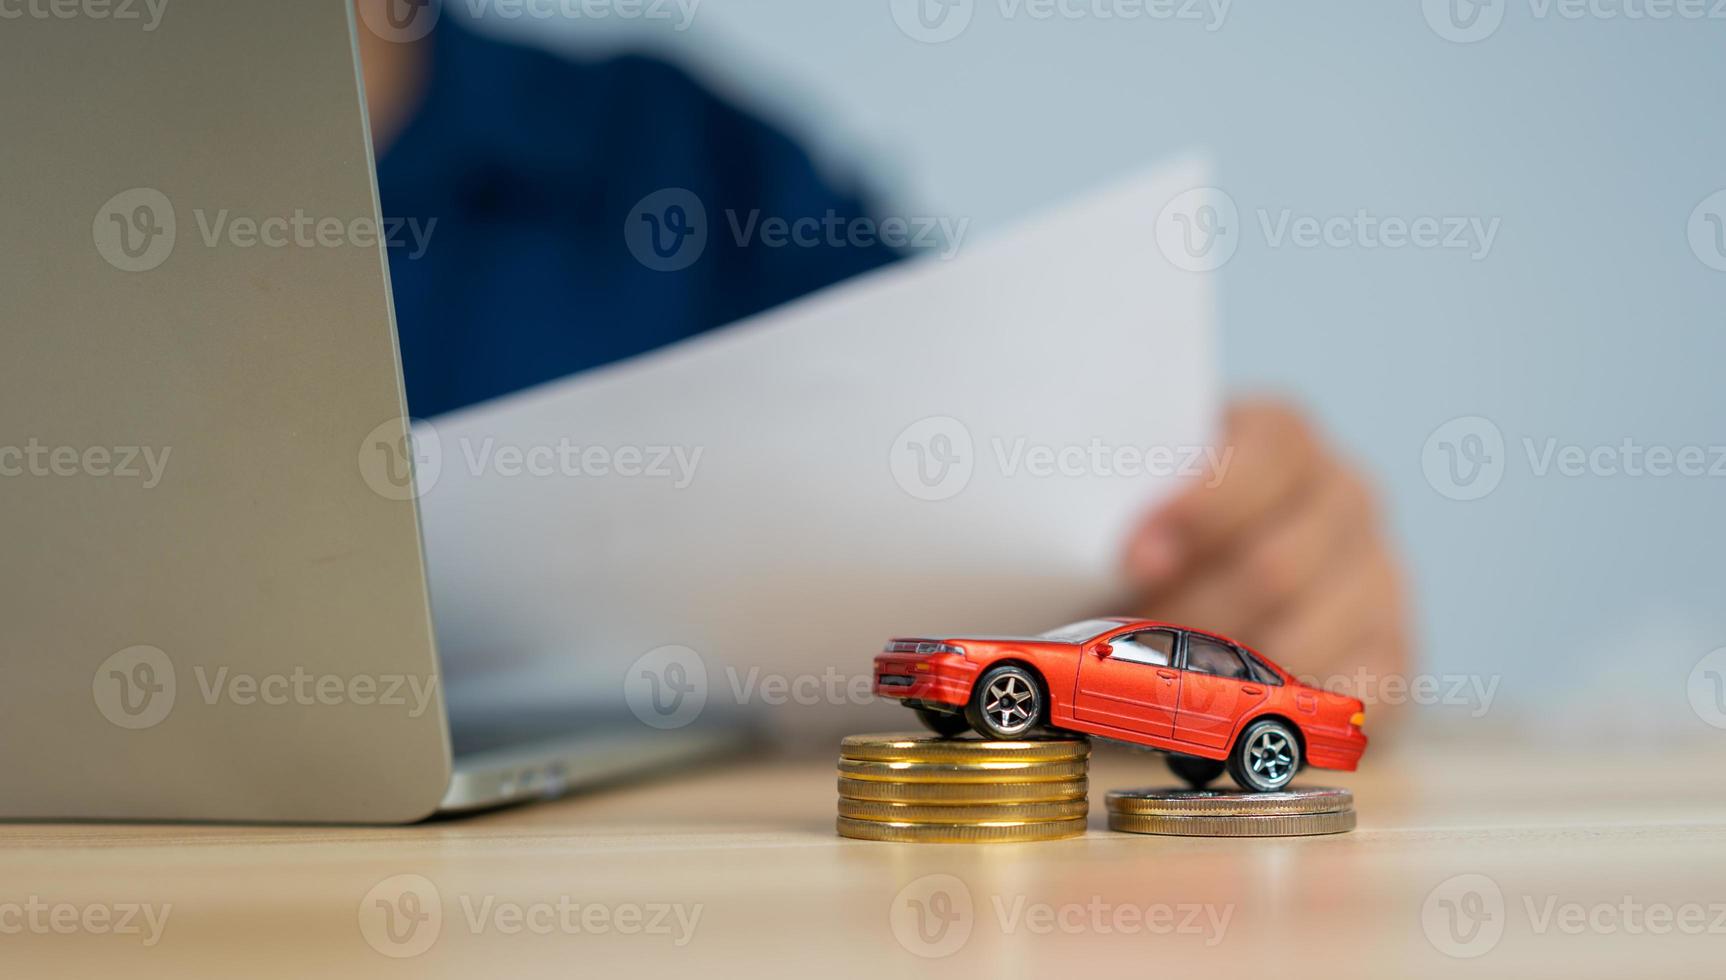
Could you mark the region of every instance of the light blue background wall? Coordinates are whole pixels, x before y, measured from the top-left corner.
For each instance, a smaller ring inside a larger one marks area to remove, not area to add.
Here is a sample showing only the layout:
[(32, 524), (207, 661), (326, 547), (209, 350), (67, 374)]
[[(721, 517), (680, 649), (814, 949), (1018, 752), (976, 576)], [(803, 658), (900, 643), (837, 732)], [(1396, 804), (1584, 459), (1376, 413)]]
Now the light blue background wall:
[[(1693, 664), (1726, 641), (1721, 540), (1726, 478), (1536, 477), (1521, 441), (1650, 446), (1725, 445), (1726, 275), (1700, 262), (1685, 234), (1694, 207), (1726, 183), (1726, 19), (1568, 19), (1532, 0), (1500, 0), (1482, 13), (1504, 18), (1491, 37), (1466, 45), (1441, 38), (1418, 0), (1232, 3), (1217, 30), (1190, 20), (1002, 17), (1002, 0), (977, 0), (968, 29), (948, 43), (919, 44), (896, 27), (887, 0), (705, 0), (684, 32), (665, 21), (494, 19), (496, 28), (580, 51), (642, 44), (681, 60), (882, 189), (894, 213), (968, 216), (980, 235), (1086, 187), (1191, 147), (1208, 148), (1247, 225), (1241, 250), (1222, 271), (1224, 369), (1231, 387), (1295, 393), (1379, 480), (1413, 570), (1430, 670), (1502, 676), (1499, 705), (1540, 712), (1569, 732), (1706, 733), (1685, 697)], [(1285, 208), (1298, 215), (1461, 216), (1501, 222), (1490, 254), (1478, 261), (1457, 250), (1270, 247), (1257, 226), (1259, 208), (1274, 218)], [(1434, 428), (1458, 415), (1490, 418), (1509, 443), (1502, 485), (1479, 501), (1447, 500), (1423, 476), (1423, 449)]]

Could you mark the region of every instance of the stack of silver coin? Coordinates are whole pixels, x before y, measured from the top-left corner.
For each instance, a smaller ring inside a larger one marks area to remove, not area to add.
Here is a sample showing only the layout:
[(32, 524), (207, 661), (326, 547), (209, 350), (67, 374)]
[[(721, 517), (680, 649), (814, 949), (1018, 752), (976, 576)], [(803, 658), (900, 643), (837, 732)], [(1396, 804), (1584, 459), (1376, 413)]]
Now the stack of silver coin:
[(1299, 836), (1342, 833), (1354, 829), (1356, 822), (1352, 793), (1344, 788), (1293, 787), (1277, 792), (1252, 793), (1166, 788), (1109, 791), (1106, 795), (1109, 828), (1128, 833), (1186, 836), (1239, 837)]

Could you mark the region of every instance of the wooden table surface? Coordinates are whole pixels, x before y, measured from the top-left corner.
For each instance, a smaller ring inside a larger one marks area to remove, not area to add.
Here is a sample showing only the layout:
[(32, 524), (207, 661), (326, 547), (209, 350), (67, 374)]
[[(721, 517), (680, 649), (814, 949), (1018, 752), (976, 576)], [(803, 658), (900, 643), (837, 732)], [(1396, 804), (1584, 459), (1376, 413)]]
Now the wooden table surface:
[(1102, 791), (1168, 779), (1155, 758), (1101, 749), (1093, 765), (1091, 831), (1080, 840), (1022, 845), (901, 845), (840, 840), (834, 834), (831, 760), (746, 762), (544, 805), (404, 828), (0, 825), (0, 968), (5, 975), (244, 976), (816, 976), (1158, 976), (1199, 968), (1216, 977), (1263, 976), (1719, 976), (1726, 971), (1726, 781), (1716, 744), (1645, 754), (1507, 750), (1497, 743), (1408, 741), (1372, 755), (1362, 774), (1307, 773), (1304, 781), (1344, 784), (1356, 791), (1361, 827), (1349, 835), (1296, 839), (1192, 839), (1120, 835), (1104, 829)]

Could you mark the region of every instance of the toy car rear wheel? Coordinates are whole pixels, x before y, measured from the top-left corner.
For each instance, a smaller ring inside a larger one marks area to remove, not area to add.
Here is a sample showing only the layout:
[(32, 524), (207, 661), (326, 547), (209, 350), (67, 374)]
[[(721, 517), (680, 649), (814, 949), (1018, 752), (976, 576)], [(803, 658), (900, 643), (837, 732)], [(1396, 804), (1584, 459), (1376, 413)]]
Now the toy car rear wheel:
[(1167, 756), (1167, 764), (1173, 774), (1194, 789), (1202, 789), (1224, 773), (1226, 765), (1223, 761), (1179, 754)]
[(1245, 790), (1256, 792), (1269, 792), (1284, 789), (1302, 766), (1301, 747), (1297, 736), (1286, 723), (1275, 719), (1263, 719), (1249, 725), (1238, 738), (1227, 760), (1227, 769), (1232, 779)]
[(1040, 678), (1024, 667), (1008, 664), (989, 669), (977, 681), (965, 712), (970, 725), (985, 737), (997, 739), (1010, 739), (1022, 737), (1042, 722), (1046, 707), (1046, 694)]
[(942, 737), (956, 737), (971, 730), (971, 724), (962, 711), (943, 712), (928, 708), (914, 708), (914, 712), (925, 728)]

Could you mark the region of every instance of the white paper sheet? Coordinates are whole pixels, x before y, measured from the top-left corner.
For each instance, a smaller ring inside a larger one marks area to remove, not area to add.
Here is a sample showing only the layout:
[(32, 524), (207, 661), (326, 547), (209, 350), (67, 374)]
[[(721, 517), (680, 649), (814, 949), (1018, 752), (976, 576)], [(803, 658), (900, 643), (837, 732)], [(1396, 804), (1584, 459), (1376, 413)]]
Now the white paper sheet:
[(699, 651), (715, 701), (773, 702), (758, 682), (774, 675), (803, 685), (795, 700), (832, 701), (832, 679), (863, 676), (886, 637), (952, 631), (1035, 631), (1110, 608), (1126, 529), (1175, 485), (1169, 476), (1210, 440), (1218, 396), (1212, 359), (1213, 296), (1207, 275), (1176, 270), (1157, 249), (1154, 222), (1167, 200), (1206, 181), (1202, 164), (1186, 162), (1090, 195), (993, 241), (967, 245), (956, 257), (905, 263), (668, 349), (440, 418), (418, 429), (422, 455), (423, 515), (438, 639), (456, 697), (482, 675), (509, 676), (547, 696), (620, 700), (627, 668), (649, 650), (673, 644)]

